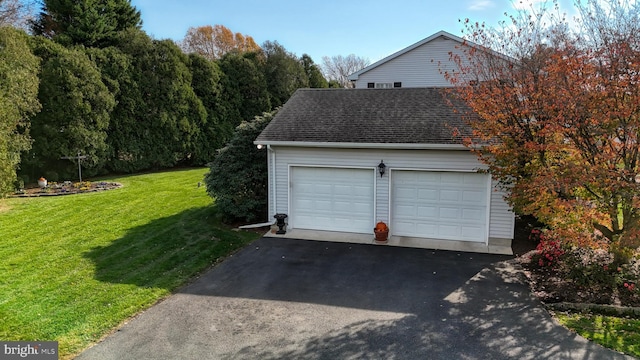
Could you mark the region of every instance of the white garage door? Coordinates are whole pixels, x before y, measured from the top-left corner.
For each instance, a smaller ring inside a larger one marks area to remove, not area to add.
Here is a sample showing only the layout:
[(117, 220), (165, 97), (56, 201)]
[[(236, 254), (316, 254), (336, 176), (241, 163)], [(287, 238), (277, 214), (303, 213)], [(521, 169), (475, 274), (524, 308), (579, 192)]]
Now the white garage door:
[(371, 233), (374, 226), (373, 222), (374, 200), (374, 171), (365, 169), (324, 168), (319, 167), (291, 167), (291, 197), (290, 224), (295, 228), (362, 233)]
[(421, 171), (392, 171), (392, 223), (391, 230), (394, 235), (440, 239), (485, 242), (487, 237), (487, 223), (489, 175), (473, 173), (437, 172)]

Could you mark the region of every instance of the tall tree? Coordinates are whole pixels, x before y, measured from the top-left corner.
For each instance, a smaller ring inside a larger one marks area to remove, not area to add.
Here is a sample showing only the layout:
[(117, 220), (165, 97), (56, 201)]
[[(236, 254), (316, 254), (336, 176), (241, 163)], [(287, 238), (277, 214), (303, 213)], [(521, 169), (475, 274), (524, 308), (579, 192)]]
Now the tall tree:
[[(476, 139), (467, 139), (482, 161), (487, 164), (492, 174), (510, 191), (508, 200), (520, 214), (532, 214), (550, 226), (555, 236), (578, 244), (595, 243), (603, 240), (610, 245), (636, 247), (640, 244), (640, 171), (640, 42), (639, 7), (623, 0), (600, 1), (591, 0), (577, 6), (583, 18), (582, 26), (575, 30), (566, 23), (564, 17), (544, 8), (533, 14), (521, 12), (511, 18), (511, 26), (497, 30), (467, 21), (469, 39), (478, 46), (469, 43), (465, 56), (455, 57), (459, 70), (445, 75), (457, 86), (457, 92), (483, 120), (471, 122)], [(489, 48), (503, 52), (506, 56), (497, 56)]]
[(264, 60), (259, 53), (247, 53), (243, 54), (235, 53), (228, 53), (219, 60), (219, 65), (224, 75), (222, 79), (223, 100), (228, 107), (227, 118), (223, 121), (234, 128), (239, 125), (242, 121), (247, 121), (258, 115), (271, 109), (269, 94), (265, 77), (261, 69), (261, 62)]
[(348, 76), (355, 72), (360, 70), (369, 65), (369, 59), (356, 56), (355, 54), (351, 54), (345, 57), (341, 55), (331, 57), (325, 56), (323, 58), (323, 70), (327, 78), (331, 81), (336, 81), (344, 88), (350, 88), (354, 85), (348, 80)]
[(31, 127), (34, 144), (25, 161), (30, 176), (40, 176), (46, 172), (56, 172), (61, 176), (70, 178), (77, 173), (73, 164), (59, 159), (64, 156), (75, 155), (78, 151), (89, 157), (83, 161), (85, 169), (96, 171), (104, 162), (107, 147), (106, 142), (110, 113), (115, 104), (114, 97), (103, 82), (99, 70), (82, 49), (68, 49), (47, 39), (40, 37), (35, 40), (34, 53), (42, 59), (42, 64), (38, 97), (42, 105), (42, 111), (32, 118)]
[(267, 84), (267, 88), (269, 92), (271, 107), (277, 107), (283, 105), (298, 88), (302, 88), (309, 87), (309, 81), (303, 65), (299, 59), (293, 54), (289, 53), (284, 47), (277, 42), (266, 41), (262, 47), (265, 58), (263, 65), (263, 70)]
[(196, 53), (201, 55), (210, 60), (220, 59), (225, 54), (232, 51), (245, 52), (253, 52), (261, 50), (251, 36), (244, 35), (240, 33), (234, 33), (229, 29), (222, 25), (194, 27), (189, 28), (181, 44), (183, 49), (187, 53)]
[(112, 124), (109, 130), (109, 142), (112, 159), (110, 165), (111, 169), (115, 171), (128, 172), (171, 167), (188, 160), (193, 152), (201, 124), (206, 122), (207, 114), (202, 102), (196, 95), (192, 87), (192, 77), (189, 68), (189, 58), (170, 40), (152, 40), (144, 32), (137, 30), (130, 30), (129, 41), (122, 43), (120, 50), (129, 57), (130, 65), (120, 77), (120, 91), (117, 104), (112, 116)]
[(13, 190), (13, 185), (16, 178), (16, 172), (21, 160), (21, 152), (29, 150), (31, 146), (31, 140), (29, 134), (29, 118), (41, 108), (37, 98), (39, 79), (38, 81), (39, 60), (32, 52), (28, 43), (28, 37), (24, 32), (8, 27), (0, 27), (0, 80), (0, 132), (0, 196)]
[(192, 74), (192, 86), (193, 90), (202, 103), (207, 113), (206, 121), (198, 122), (199, 130), (194, 140), (194, 151), (191, 157), (191, 164), (196, 165), (204, 165), (213, 160), (218, 151), (230, 138), (233, 132), (233, 127), (223, 121), (226, 117), (227, 109), (222, 99), (222, 86), (221, 81), (223, 74), (217, 63), (208, 60), (197, 54), (189, 54), (189, 68)]
[(302, 54), (301, 60), (304, 70), (307, 76), (310, 88), (328, 88), (329, 86), (327, 81), (323, 75), (319, 67), (314, 62), (311, 57), (307, 54)]
[(120, 40), (119, 36), (124, 31), (131, 28), (140, 28), (142, 23), (139, 11), (131, 5), (130, 0), (43, 0), (42, 11), (32, 25), (32, 32), (37, 35), (42, 35), (66, 46), (71, 45), (83, 45), (87, 47), (105, 47), (114, 45)]

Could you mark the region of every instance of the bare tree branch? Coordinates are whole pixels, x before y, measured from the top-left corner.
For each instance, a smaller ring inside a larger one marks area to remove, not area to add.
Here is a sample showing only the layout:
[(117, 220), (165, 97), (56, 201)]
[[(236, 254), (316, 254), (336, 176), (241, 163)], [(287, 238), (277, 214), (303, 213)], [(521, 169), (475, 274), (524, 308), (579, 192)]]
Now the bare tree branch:
[(369, 65), (370, 62), (368, 58), (359, 57), (354, 54), (351, 54), (345, 57), (341, 55), (331, 57), (325, 56), (322, 58), (323, 62), (322, 69), (327, 79), (339, 82), (342, 87), (347, 88), (353, 87), (353, 84), (348, 80), (348, 76), (355, 72), (360, 70)]
[(22, 29), (27, 29), (30, 20), (34, 19), (34, 13), (37, 5), (35, 0), (0, 0), (0, 26), (11, 26)]

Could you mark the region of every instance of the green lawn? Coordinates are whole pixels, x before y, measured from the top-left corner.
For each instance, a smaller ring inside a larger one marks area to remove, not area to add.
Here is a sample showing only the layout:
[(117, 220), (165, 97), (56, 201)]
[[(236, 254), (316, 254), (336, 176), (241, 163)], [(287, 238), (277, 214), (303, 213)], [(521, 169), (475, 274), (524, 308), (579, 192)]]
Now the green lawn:
[(255, 233), (233, 231), (219, 223), (211, 199), (197, 183), (202, 181), (206, 169), (192, 169), (107, 179), (124, 184), (124, 188), (98, 193), (34, 198), (0, 199), (0, 340), (58, 340), (62, 359), (78, 353), (129, 317), (152, 305), (220, 259), (257, 238)]
[(555, 316), (562, 324), (571, 329), (580, 335), (601, 345), (636, 357), (640, 357), (640, 319), (609, 316), (591, 314), (571, 313), (556, 313)]

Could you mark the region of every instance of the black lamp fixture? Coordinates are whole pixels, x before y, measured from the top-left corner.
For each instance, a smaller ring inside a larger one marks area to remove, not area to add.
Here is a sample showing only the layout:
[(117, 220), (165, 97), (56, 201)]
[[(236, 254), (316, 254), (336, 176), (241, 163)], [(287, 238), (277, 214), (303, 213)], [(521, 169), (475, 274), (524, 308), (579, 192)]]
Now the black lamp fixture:
[(385, 173), (386, 165), (384, 163), (382, 159), (380, 163), (378, 166), (378, 171), (379, 171), (381, 178)]

